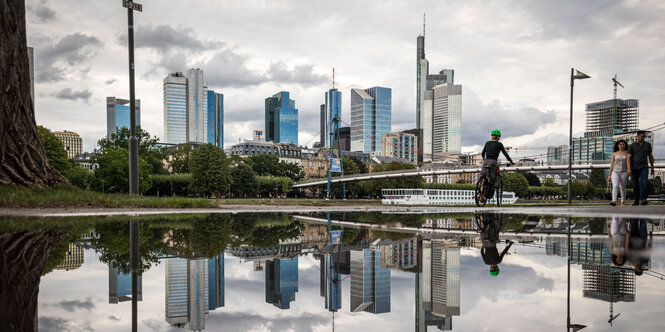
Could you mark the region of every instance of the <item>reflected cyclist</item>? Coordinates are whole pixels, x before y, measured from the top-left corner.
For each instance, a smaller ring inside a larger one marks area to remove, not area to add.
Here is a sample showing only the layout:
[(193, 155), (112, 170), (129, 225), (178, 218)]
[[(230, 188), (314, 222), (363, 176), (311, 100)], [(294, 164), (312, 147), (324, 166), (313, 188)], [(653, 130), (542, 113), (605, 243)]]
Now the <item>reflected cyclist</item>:
[(485, 264), (490, 265), (490, 276), (499, 276), (500, 270), (497, 264), (501, 263), (504, 256), (508, 251), (514, 242), (506, 240), (508, 244), (500, 254), (499, 253), (497, 247), (497, 243), (499, 240), (499, 233), (501, 229), (502, 220), (502, 216), (488, 215), (483, 215), (483, 218), (479, 218), (480, 222), (479, 229), (481, 233), (482, 242), (481, 255)]

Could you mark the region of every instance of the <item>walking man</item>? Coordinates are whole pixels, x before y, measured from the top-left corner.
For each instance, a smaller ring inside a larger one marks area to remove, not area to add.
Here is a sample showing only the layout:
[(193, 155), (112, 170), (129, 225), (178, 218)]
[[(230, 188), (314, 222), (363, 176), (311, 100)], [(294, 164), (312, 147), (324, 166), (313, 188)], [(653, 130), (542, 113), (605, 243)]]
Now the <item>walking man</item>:
[(649, 173), (648, 162), (651, 166), (651, 175), (654, 176), (654, 160), (651, 143), (645, 142), (646, 135), (645, 131), (639, 130), (637, 133), (636, 141), (630, 145), (627, 151), (627, 173), (632, 179), (635, 198), (633, 205), (647, 205), (647, 181)]

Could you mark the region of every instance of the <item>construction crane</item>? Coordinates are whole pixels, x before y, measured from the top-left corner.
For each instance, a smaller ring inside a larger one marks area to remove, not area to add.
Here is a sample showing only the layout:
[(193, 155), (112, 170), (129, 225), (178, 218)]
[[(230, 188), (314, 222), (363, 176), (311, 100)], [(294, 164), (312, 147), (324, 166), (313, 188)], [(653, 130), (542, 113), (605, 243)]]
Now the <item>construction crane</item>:
[(617, 81), (617, 75), (615, 74), (614, 78), (611, 79), (613, 83), (614, 88), (613, 89), (613, 99), (612, 120), (612, 134), (613, 136), (616, 132), (617, 106), (617, 85), (622, 87), (623, 89), (624, 87), (621, 83)]

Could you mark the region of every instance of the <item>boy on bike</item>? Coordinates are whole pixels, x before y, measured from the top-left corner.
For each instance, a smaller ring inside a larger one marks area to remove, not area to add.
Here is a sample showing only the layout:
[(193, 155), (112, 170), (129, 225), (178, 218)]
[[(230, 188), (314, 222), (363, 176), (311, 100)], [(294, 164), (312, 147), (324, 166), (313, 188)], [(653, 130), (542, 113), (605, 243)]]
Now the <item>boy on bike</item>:
[[(490, 187), (489, 194), (491, 195), (493, 191), (492, 188), (495, 182), (496, 169), (498, 168), (498, 164), (497, 160), (501, 152), (510, 163), (511, 166), (515, 164), (507, 153), (503, 145), (499, 140), (501, 136), (501, 132), (497, 129), (491, 131), (491, 140), (486, 142), (481, 154), (483, 161), (482, 171), (484, 176), (488, 177), (490, 180)], [(489, 174), (485, 174), (489, 168)]]

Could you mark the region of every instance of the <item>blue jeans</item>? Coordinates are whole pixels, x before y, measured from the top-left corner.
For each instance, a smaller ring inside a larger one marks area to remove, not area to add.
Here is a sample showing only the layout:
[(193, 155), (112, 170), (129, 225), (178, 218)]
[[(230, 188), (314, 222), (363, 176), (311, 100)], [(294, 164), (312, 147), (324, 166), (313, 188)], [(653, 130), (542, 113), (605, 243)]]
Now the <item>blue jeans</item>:
[(647, 185), (648, 173), (649, 167), (643, 167), (645, 168), (633, 169), (631, 171), (631, 179), (633, 183), (633, 187), (635, 198), (635, 203), (639, 203), (640, 200), (647, 200)]

